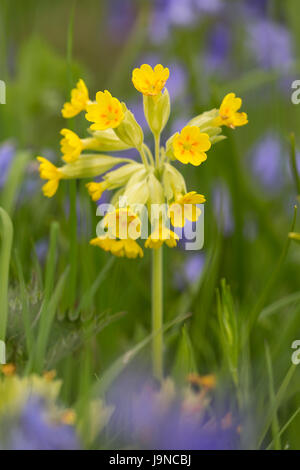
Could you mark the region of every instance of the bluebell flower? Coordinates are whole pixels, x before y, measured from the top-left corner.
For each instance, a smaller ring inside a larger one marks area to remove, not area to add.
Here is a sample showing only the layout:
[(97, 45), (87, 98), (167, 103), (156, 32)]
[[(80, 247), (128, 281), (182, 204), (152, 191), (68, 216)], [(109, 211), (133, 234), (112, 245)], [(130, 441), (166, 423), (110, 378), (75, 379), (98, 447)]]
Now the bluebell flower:
[(10, 167), (14, 158), (16, 150), (15, 145), (11, 142), (8, 141), (3, 143), (0, 147), (0, 188), (4, 185), (8, 175)]
[(111, 39), (115, 42), (123, 41), (125, 36), (129, 33), (132, 27), (136, 17), (136, 10), (134, 2), (131, 0), (116, 0), (113, 2), (108, 2), (109, 7), (108, 14), (107, 23), (109, 31), (111, 34)]
[(265, 17), (267, 14), (269, 0), (244, 0), (244, 6), (247, 13), (248, 14), (250, 14), (261, 17)]
[(215, 15), (219, 13), (220, 13), (223, 8), (224, 4), (222, 0), (194, 0), (194, 4), (196, 8), (196, 11), (206, 15)]
[(284, 158), (282, 158), (283, 150), (282, 144), (277, 136), (273, 132), (268, 132), (256, 143), (249, 156), (253, 174), (265, 189), (275, 192), (279, 190), (284, 183)]
[[(42, 399), (37, 397), (32, 396), (25, 405), (18, 419), (10, 426), (8, 422), (6, 432), (4, 448), (12, 450), (74, 450), (79, 448), (79, 443), (74, 428), (68, 425), (52, 422), (49, 415), (49, 411), (46, 407)], [(0, 442), (0, 447), (4, 446)]]
[(291, 34), (284, 26), (267, 19), (258, 19), (258, 20), (250, 22), (247, 29), (249, 35), (248, 40), (249, 46), (252, 51), (259, 66), (268, 69), (288, 70), (293, 61), (293, 54)]
[(204, 57), (204, 61), (205, 69), (209, 72), (216, 72), (216, 70), (223, 73), (226, 68), (226, 64), (230, 53), (231, 45), (231, 36), (229, 28), (224, 24), (218, 23), (212, 30), (209, 35)]
[(203, 271), (204, 266), (205, 262), (205, 257), (203, 253), (196, 253), (198, 254), (193, 254), (188, 256), (184, 264), (184, 274), (187, 281), (191, 284), (192, 284), (198, 281)]

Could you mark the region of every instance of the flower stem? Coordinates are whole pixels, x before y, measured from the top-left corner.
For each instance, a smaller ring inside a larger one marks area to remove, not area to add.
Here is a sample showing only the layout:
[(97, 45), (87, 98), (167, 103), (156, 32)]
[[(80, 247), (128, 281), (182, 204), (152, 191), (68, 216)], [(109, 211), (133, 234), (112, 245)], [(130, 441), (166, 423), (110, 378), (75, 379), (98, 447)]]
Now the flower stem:
[(162, 329), (163, 323), (163, 269), (162, 246), (161, 248), (152, 250), (152, 325), (153, 341), (152, 346), (153, 374), (158, 380), (162, 380), (163, 376), (163, 333)]
[(155, 140), (155, 155), (156, 167), (159, 168), (160, 164), (160, 134), (158, 134), (154, 136)]

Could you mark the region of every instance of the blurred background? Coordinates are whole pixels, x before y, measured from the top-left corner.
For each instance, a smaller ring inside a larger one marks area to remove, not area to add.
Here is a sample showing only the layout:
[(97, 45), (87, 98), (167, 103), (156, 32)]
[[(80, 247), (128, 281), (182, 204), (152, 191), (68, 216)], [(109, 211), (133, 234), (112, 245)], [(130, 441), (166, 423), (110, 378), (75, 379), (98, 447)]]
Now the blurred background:
[[(23, 303), (22, 284), (26, 287), (29, 316), (36, 319), (43, 296), (44, 270), (49, 244), (49, 230), (53, 221), (59, 221), (58, 252), (55, 283), (70, 260), (69, 184), (61, 184), (57, 195), (49, 200), (42, 195), (36, 156), (41, 155), (59, 165), (59, 130), (65, 126), (60, 110), (79, 78), (84, 78), (92, 98), (98, 90), (109, 89), (113, 95), (126, 102), (142, 126), (149, 145), (153, 145), (143, 114), (142, 99), (131, 83), (131, 69), (144, 63), (161, 64), (170, 68), (168, 84), (172, 104), (171, 117), (162, 139), (181, 129), (191, 117), (219, 105), (226, 93), (234, 92), (243, 99), (243, 110), (249, 115), (249, 124), (235, 131), (225, 130), (227, 139), (213, 147), (202, 167), (180, 166), (190, 189), (205, 195), (205, 246), (200, 252), (188, 252), (181, 248), (164, 250), (165, 321), (169, 322), (182, 314), (192, 313), (183, 330), (182, 325), (172, 328), (166, 338), (166, 370), (182, 381), (185, 371), (179, 351), (188, 333), (198, 374), (218, 374), (222, 381), (226, 404), (231, 389), (230, 374), (216, 300), (216, 289), (222, 289), (220, 280), (226, 279), (240, 332), (247, 323), (252, 310), (258, 309), (257, 321), (247, 339), (247, 354), (239, 353), (240, 382), (247, 406), (261, 425), (270, 391), (266, 368), (266, 342), (272, 358), (274, 391), (279, 389), (291, 364), (291, 344), (300, 334), (299, 247), (292, 244), (283, 264), (277, 265), (290, 230), (297, 193), (290, 167), (291, 132), (295, 134), (296, 148), (299, 141), (300, 107), (291, 102), (292, 82), (300, 78), (300, 59), (297, 45), (300, 41), (300, 2), (295, 0), (89, 0), (81, 2), (54, 0), (2, 0), (0, 7), (0, 79), (6, 82), (6, 104), (0, 105), (0, 204), (11, 216), (14, 226), (14, 240), (9, 291), (9, 316), (7, 338), (8, 361), (16, 364), (21, 375), (26, 370), (29, 355), (22, 319)], [(143, 260), (112, 260), (108, 254), (89, 246), (89, 240), (94, 237), (97, 221), (95, 204), (90, 201), (85, 188), (85, 180), (77, 184), (77, 240), (75, 256), (77, 260), (76, 290), (72, 299), (63, 298), (59, 304), (49, 340), (44, 369), (55, 368), (64, 380), (61, 397), (71, 407), (82, 390), (88, 390), (95, 377), (124, 353), (148, 336), (150, 329), (150, 256), (146, 249)], [(284, 401), (276, 417), (283, 426), (300, 405), (299, 374), (297, 370), (284, 394)], [(282, 436), (290, 448), (300, 448), (299, 432), (300, 418), (296, 417)], [(76, 119), (76, 130), (81, 137), (86, 136), (84, 117)], [(141, 353), (149, 367), (149, 351), (147, 346)], [(275, 271), (276, 277), (268, 291), (263, 291)], [(89, 298), (83, 309), (80, 301), (88, 290)], [(23, 281), (20, 285), (20, 265)]]

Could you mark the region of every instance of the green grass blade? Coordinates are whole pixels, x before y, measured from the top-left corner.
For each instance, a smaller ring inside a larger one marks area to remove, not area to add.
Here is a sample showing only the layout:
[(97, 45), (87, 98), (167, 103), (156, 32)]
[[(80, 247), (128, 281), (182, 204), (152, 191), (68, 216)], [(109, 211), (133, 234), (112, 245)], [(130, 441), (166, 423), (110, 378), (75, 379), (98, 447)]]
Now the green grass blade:
[(24, 151), (19, 151), (16, 155), (13, 161), (4, 187), (2, 192), (1, 199), (1, 205), (5, 211), (10, 214), (12, 213), (16, 199), (16, 197), (20, 189), (21, 184), (28, 162), (31, 157), (31, 153)]
[[(265, 344), (265, 349), (267, 368), (269, 383), (269, 394), (271, 407), (274, 407), (275, 401), (275, 397), (274, 382), (272, 366), (271, 356), (269, 348), (267, 344)], [(273, 415), (272, 422), (272, 432), (274, 444), (274, 450), (281, 450), (281, 443), (279, 435), (279, 423), (277, 414), (277, 410), (275, 410)]]
[(5, 340), (6, 334), (7, 321), (8, 309), (8, 292), (9, 272), (11, 252), (13, 237), (13, 226), (10, 217), (4, 209), (0, 207), (0, 235), (1, 239), (0, 254), (0, 340)]

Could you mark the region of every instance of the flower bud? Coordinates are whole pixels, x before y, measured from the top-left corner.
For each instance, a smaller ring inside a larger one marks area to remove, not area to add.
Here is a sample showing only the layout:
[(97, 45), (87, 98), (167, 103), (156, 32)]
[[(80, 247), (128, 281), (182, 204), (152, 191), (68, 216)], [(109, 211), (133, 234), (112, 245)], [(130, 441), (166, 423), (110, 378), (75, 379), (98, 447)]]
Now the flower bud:
[(156, 135), (160, 134), (163, 130), (169, 118), (170, 112), (170, 97), (167, 89), (165, 87), (165, 91), (156, 96), (143, 96), (144, 108), (144, 113), (149, 126), (153, 134)]
[(133, 113), (127, 109), (125, 104), (122, 103), (124, 114), (124, 118), (118, 127), (113, 130), (119, 139), (130, 147), (135, 147), (133, 148), (141, 149), (143, 142), (144, 137), (142, 129), (135, 119)]

